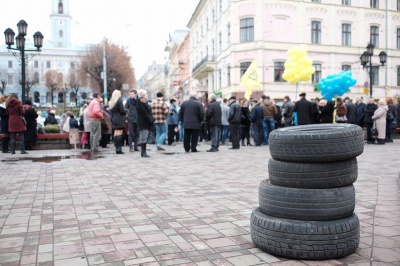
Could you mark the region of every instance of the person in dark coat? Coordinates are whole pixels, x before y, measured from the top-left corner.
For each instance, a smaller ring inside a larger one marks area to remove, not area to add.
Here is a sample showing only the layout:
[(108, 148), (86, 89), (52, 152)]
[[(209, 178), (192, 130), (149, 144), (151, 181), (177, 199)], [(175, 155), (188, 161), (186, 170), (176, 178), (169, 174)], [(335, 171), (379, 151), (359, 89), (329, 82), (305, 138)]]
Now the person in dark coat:
[(263, 108), (261, 106), (262, 102), (262, 98), (258, 101), (254, 99), (253, 101), (252, 99), (252, 108), (250, 114), (250, 120), (252, 124), (251, 126), (252, 128), (255, 146), (261, 146), (262, 142), (263, 132), (263, 127), (262, 123), (264, 118), (263, 112)]
[(56, 111), (54, 110), (50, 110), (52, 111), (49, 111), (48, 115), (44, 122), (45, 127), (47, 125), (58, 125), (57, 118), (56, 120), (55, 115)]
[(374, 99), (372, 97), (368, 99), (368, 102), (365, 108), (365, 123), (367, 130), (367, 143), (370, 144), (374, 144), (375, 142), (375, 138), (372, 137), (371, 130), (372, 130), (374, 121), (373, 121), (372, 117), (377, 109), (379, 107), (374, 103)]
[(206, 152), (216, 152), (218, 151), (221, 132), (222, 118), (222, 113), (220, 104), (216, 101), (216, 96), (212, 94), (210, 97), (211, 101), (208, 106), (206, 113), (206, 121), (208, 122), (210, 131), (211, 133), (211, 148)]
[(38, 115), (33, 106), (31, 100), (27, 99), (24, 104), (25, 114), (24, 116), (26, 121), (26, 127), (27, 129), (24, 134), (25, 145), (25, 149), (28, 150), (32, 150), (35, 145), (36, 145), (37, 139), (37, 120)]
[(8, 127), (10, 134), (11, 154), (15, 154), (16, 143), (16, 139), (17, 133), (19, 138), (19, 145), (21, 154), (28, 154), (25, 150), (24, 133), (27, 129), (23, 118), (25, 113), (25, 110), (22, 104), (18, 99), (17, 93), (11, 93), (9, 98), (6, 104), (6, 109), (9, 116), (9, 123)]
[(284, 127), (288, 127), (292, 125), (293, 121), (293, 112), (294, 106), (289, 96), (285, 96), (283, 100), (282, 111), (282, 122), (281, 122)]
[(139, 134), (139, 141), (141, 149), (141, 157), (151, 157), (147, 154), (146, 149), (147, 142), (148, 140), (149, 132), (153, 130), (154, 126), (154, 117), (153, 119), (151, 108), (147, 101), (147, 93), (144, 89), (139, 89), (137, 93), (139, 100), (136, 107), (137, 113), (137, 119)]
[(359, 96), (355, 98), (356, 102), (356, 124), (360, 126), (360, 127), (364, 127), (365, 121), (365, 108), (366, 106), (364, 102), (363, 104), (361, 97), (360, 98)]
[(179, 121), (183, 122), (184, 132), (184, 148), (186, 152), (198, 152), (197, 145), (199, 137), (199, 133), (201, 126), (201, 121), (203, 121), (205, 116), (205, 112), (203, 106), (195, 97), (195, 95), (192, 95), (189, 100), (184, 101), (181, 106), (179, 113)]
[(116, 154), (125, 154), (122, 150), (123, 136), (124, 130), (126, 126), (126, 113), (121, 97), (121, 91), (119, 90), (114, 90), (112, 94), (112, 96), (110, 100), (109, 105), (111, 113), (111, 120), (114, 130), (114, 141), (116, 149)]
[(231, 96), (229, 99), (230, 105), (229, 103), (229, 107), (230, 107), (228, 120), (230, 124), (230, 128), (232, 143), (232, 147), (228, 149), (240, 149), (240, 126), (242, 114), (241, 113), (241, 108), (239, 104), (237, 103), (236, 98), (235, 96)]
[(311, 123), (311, 120), (312, 106), (311, 102), (306, 99), (306, 92), (305, 94), (304, 92), (299, 95), (302, 98), (295, 103), (294, 110), (292, 111), (297, 112), (297, 124), (300, 125), (306, 125)]
[(310, 102), (311, 104), (311, 110), (310, 120), (311, 124), (315, 124), (319, 123), (318, 117), (320, 112), (319, 111), (319, 104), (320, 100), (318, 97)]
[(357, 108), (355, 104), (351, 101), (349, 97), (346, 97), (344, 100), (347, 111), (346, 115), (348, 120), (347, 123), (356, 124), (357, 124), (356, 114), (357, 110)]
[(334, 107), (335, 104), (334, 101), (330, 100), (326, 102), (326, 103), (322, 108), (320, 113), (318, 116), (318, 121), (321, 123), (333, 123), (333, 119)]
[(137, 91), (135, 90), (131, 90), (130, 94), (130, 98), (126, 101), (125, 108), (128, 112), (128, 140), (130, 152), (137, 151), (138, 151), (138, 146), (139, 134), (137, 126), (137, 113), (136, 106), (138, 101), (137, 96)]
[(246, 146), (252, 146), (251, 142), (250, 141), (250, 128), (251, 124), (250, 117), (249, 102), (248, 100), (244, 100), (242, 104), (241, 110), (242, 114), (241, 121), (241, 138), (242, 146), (245, 146), (245, 141), (244, 143), (245, 138), (247, 140), (246, 144), (248, 145)]
[(387, 97), (386, 99), (388, 110), (386, 118), (386, 135), (385, 142), (388, 142), (393, 143), (392, 132), (393, 134), (393, 123), (395, 120), (398, 114), (397, 114), (395, 106), (393, 102), (393, 98), (391, 97)]
[(107, 144), (108, 145), (109, 144), (112, 132), (112, 128), (113, 128), (111, 120), (111, 113), (109, 110), (109, 105), (104, 105), (103, 108), (103, 118), (104, 118), (101, 122), (101, 133), (102, 133), (100, 141), (100, 146), (103, 148), (108, 148)]
[(6, 109), (6, 103), (9, 97), (7, 94), (3, 94), (0, 98), (0, 127), (2, 135), (3, 135), (2, 140), (2, 153), (10, 153), (9, 146), (10, 139), (9, 134), (8, 128), (9, 120), (9, 116)]

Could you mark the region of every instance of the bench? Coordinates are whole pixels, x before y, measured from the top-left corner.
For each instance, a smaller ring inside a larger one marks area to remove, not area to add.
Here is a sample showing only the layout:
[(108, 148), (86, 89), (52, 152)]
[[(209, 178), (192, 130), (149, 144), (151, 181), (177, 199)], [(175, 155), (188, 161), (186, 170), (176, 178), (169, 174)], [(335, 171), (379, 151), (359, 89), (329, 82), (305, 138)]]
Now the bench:
[[(69, 143), (69, 133), (48, 133), (44, 134), (38, 134), (37, 145), (33, 148), (36, 150), (60, 149), (69, 149), (72, 147)], [(3, 135), (4, 134), (0, 134), (0, 140), (2, 139)], [(18, 140), (18, 135), (17, 138)]]

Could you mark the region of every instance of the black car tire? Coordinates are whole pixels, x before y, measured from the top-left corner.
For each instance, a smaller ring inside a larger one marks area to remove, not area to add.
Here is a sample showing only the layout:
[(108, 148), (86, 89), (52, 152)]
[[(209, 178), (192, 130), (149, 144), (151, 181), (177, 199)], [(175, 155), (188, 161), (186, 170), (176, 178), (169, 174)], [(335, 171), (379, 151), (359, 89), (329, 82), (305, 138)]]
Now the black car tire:
[(306, 220), (321, 221), (341, 219), (352, 215), (355, 207), (355, 189), (353, 185), (338, 188), (326, 189), (314, 189), (292, 188), (278, 186), (272, 185), (268, 180), (264, 180), (260, 183), (259, 190), (259, 207), (262, 212), (268, 215), (281, 218), (300, 220)]
[(349, 217), (337, 220), (325, 221), (306, 221), (283, 219), (270, 216), (262, 213), (258, 207), (251, 214), (251, 236), (255, 245), (262, 250), (273, 255), (279, 256), (292, 259), (319, 260), (337, 259), (351, 254), (355, 252), (359, 244), (360, 238), (360, 232), (359, 219), (355, 213)]
[(279, 186), (299, 188), (319, 189), (326, 188), (334, 188), (348, 186), (352, 184), (357, 180), (358, 174), (358, 170), (357, 159), (352, 159), (343, 161), (326, 163), (299, 163), (279, 161), (271, 158), (269, 159), (268, 168), (269, 179), (271, 184)]
[(364, 137), (362, 128), (356, 125), (348, 124), (315, 124), (311, 125), (297, 126), (280, 128), (271, 132), (269, 136), (269, 147), (272, 158), (283, 161), (294, 162), (330, 162), (341, 161), (355, 158), (363, 152), (364, 148)]

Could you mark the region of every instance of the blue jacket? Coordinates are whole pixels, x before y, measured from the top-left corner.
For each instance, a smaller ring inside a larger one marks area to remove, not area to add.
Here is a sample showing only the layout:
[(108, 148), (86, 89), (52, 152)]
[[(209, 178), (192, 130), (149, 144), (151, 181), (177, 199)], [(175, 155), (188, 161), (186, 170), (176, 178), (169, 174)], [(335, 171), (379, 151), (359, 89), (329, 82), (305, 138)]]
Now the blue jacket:
[(258, 104), (252, 108), (250, 115), (250, 119), (252, 123), (262, 123), (264, 117), (263, 112), (263, 108)]
[(167, 125), (178, 125), (179, 115), (177, 109), (177, 107), (171, 104), (169, 108), (170, 108), (171, 114), (170, 112), (167, 116)]

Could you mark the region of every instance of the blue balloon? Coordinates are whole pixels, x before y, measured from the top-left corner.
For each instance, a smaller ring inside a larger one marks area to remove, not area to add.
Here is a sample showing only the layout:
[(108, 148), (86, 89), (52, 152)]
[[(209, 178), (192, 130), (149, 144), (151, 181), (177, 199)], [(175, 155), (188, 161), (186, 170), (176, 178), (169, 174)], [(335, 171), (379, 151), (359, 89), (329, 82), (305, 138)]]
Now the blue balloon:
[(356, 79), (352, 78), (352, 72), (350, 71), (339, 71), (339, 73), (333, 74), (328, 75), (326, 78), (321, 79), (318, 85), (319, 88), (323, 97), (327, 99), (331, 99), (336, 96), (340, 96), (349, 91), (351, 86), (353, 86), (357, 83)]

